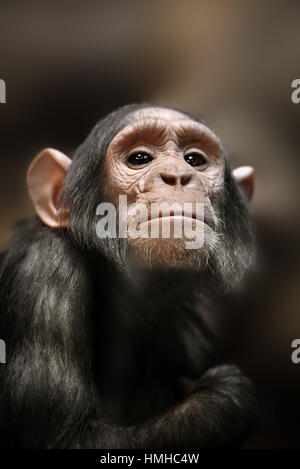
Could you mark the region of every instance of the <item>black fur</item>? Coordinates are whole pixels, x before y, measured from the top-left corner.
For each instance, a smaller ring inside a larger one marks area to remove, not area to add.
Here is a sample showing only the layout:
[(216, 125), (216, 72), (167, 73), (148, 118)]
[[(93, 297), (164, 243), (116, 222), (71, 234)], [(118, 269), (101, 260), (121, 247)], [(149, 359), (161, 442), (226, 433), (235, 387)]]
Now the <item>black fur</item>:
[(253, 253), (253, 228), (248, 206), (243, 195), (232, 178), (227, 158), (224, 194), (219, 207), (220, 215), (223, 221), (223, 247), (209, 263), (205, 275), (183, 272), (138, 272), (129, 279), (119, 265), (126, 260), (123, 244), (100, 244), (95, 232), (94, 217), (96, 207), (103, 197), (103, 162), (107, 147), (112, 139), (130, 120), (130, 115), (134, 110), (149, 106), (144, 103), (122, 107), (101, 120), (76, 152), (61, 195), (61, 204), (72, 202), (70, 229), (58, 231), (46, 227), (36, 218), (19, 223), (14, 240), (0, 258), (0, 335), (7, 345), (7, 363), (0, 366), (0, 441), (3, 448), (186, 448), (233, 447), (241, 444), (252, 421), (255, 404), (252, 386), (237, 368), (230, 365), (213, 367), (219, 360), (217, 343), (212, 329), (204, 319), (212, 304), (230, 292), (250, 266)]

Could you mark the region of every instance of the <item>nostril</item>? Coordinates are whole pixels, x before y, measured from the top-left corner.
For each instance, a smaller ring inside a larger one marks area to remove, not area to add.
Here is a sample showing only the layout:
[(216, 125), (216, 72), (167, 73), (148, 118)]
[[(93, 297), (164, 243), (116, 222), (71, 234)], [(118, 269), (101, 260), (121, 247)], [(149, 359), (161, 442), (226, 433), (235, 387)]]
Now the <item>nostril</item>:
[(164, 182), (168, 185), (176, 185), (177, 179), (177, 177), (172, 175), (161, 174), (161, 177)]
[(180, 182), (182, 186), (183, 184), (183, 186), (188, 184), (190, 181), (192, 177), (189, 173), (188, 175), (185, 175), (180, 178)]

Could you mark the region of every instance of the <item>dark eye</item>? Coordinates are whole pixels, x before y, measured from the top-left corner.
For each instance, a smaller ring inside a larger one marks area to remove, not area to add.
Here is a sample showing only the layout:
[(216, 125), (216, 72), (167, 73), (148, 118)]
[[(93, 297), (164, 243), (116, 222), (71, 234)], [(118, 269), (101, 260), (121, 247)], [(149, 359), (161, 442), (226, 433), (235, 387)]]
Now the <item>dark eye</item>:
[(207, 160), (204, 154), (203, 154), (196, 152), (192, 152), (190, 153), (185, 155), (184, 158), (187, 163), (194, 167), (198, 167), (203, 166), (207, 164)]
[(129, 156), (128, 161), (129, 164), (133, 166), (140, 166), (145, 165), (151, 163), (151, 161), (154, 159), (147, 153), (142, 151), (138, 151), (138, 152), (133, 153)]

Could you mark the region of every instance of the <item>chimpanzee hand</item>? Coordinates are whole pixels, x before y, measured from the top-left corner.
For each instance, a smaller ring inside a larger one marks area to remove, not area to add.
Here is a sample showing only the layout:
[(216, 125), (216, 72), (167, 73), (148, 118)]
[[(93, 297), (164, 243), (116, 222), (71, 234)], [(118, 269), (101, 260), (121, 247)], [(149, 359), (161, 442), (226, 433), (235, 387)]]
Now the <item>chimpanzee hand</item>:
[(136, 434), (138, 444), (145, 448), (180, 448), (188, 449), (240, 447), (254, 423), (256, 414), (256, 402), (253, 387), (248, 378), (234, 365), (222, 365), (210, 369), (197, 381), (192, 384), (189, 380), (191, 395), (183, 402), (159, 417), (144, 425), (139, 427)]

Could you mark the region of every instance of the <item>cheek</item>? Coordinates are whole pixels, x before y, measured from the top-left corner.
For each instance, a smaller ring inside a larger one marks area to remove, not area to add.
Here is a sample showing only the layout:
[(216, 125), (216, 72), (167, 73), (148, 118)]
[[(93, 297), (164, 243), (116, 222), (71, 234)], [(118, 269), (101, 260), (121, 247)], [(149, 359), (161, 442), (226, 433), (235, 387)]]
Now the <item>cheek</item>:
[(205, 171), (202, 176), (204, 182), (207, 190), (207, 193), (210, 194), (217, 192), (224, 186), (224, 165), (223, 163), (219, 163), (212, 166)]
[(135, 185), (138, 179), (138, 175), (134, 173), (132, 175), (132, 170), (126, 167), (126, 165), (118, 163), (110, 159), (105, 165), (104, 168), (105, 194), (109, 201), (113, 203), (118, 206), (119, 195), (128, 195), (132, 192)]

